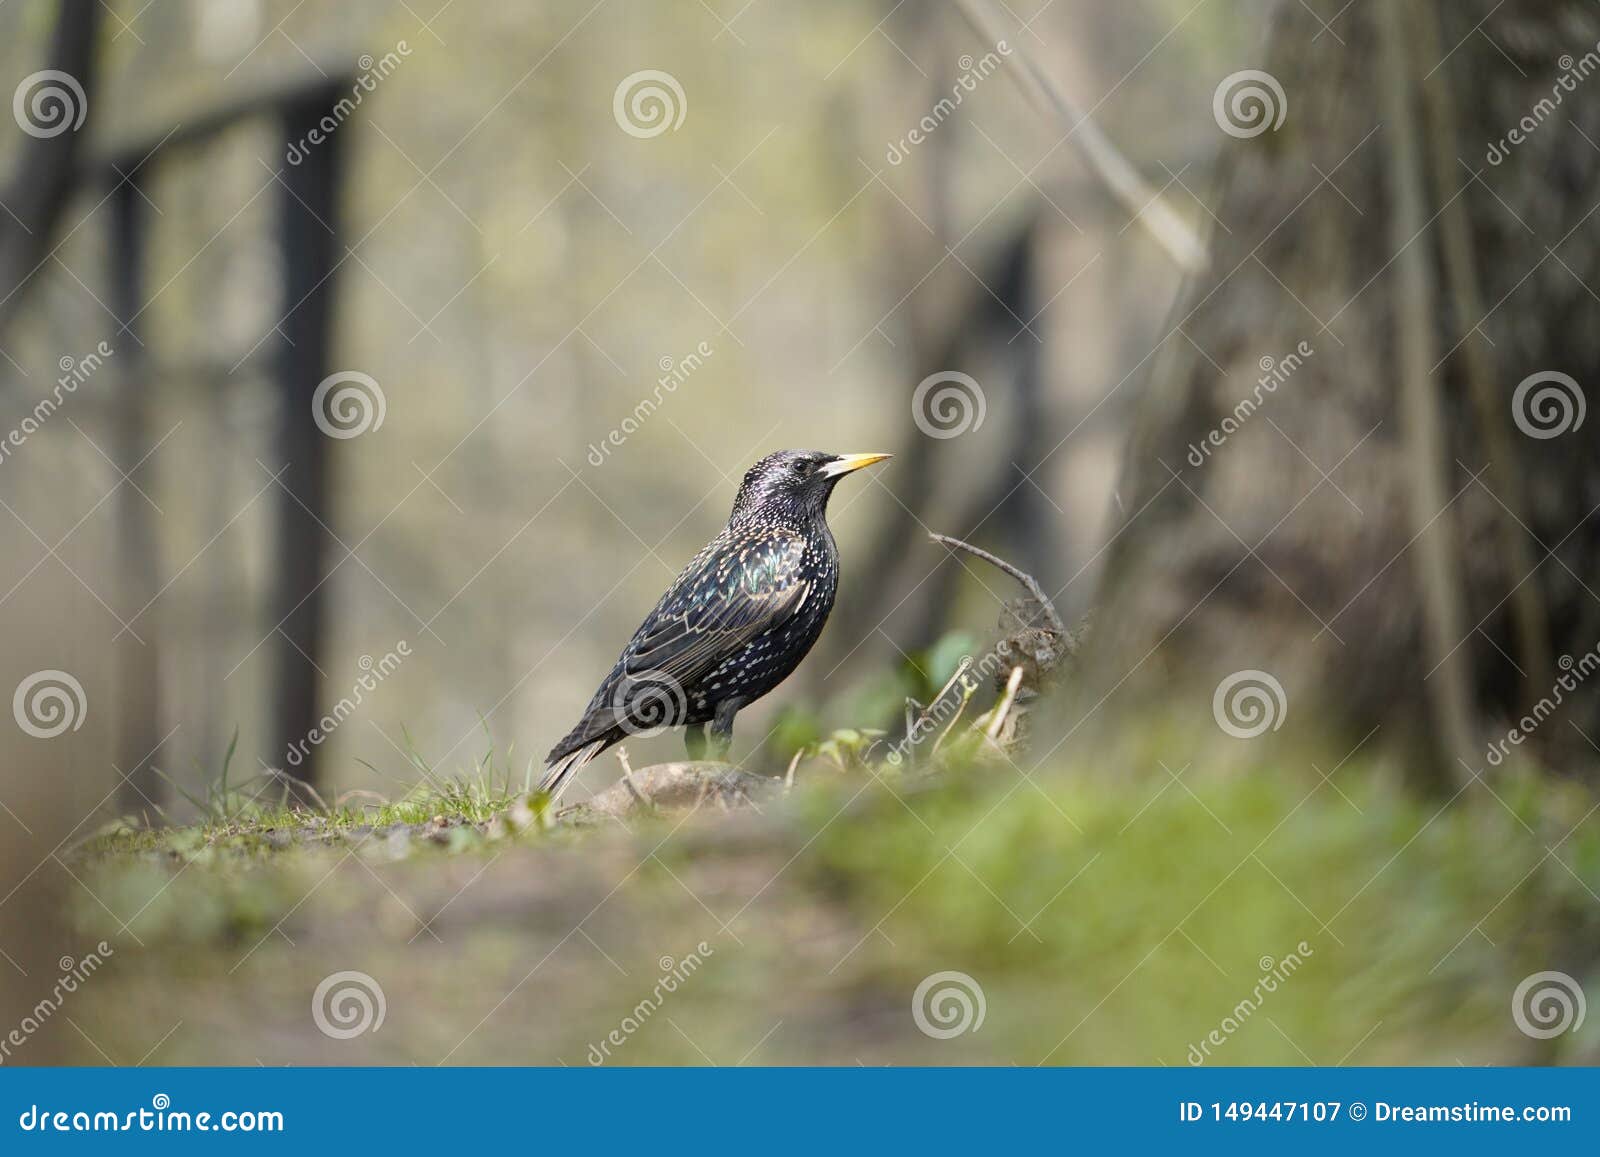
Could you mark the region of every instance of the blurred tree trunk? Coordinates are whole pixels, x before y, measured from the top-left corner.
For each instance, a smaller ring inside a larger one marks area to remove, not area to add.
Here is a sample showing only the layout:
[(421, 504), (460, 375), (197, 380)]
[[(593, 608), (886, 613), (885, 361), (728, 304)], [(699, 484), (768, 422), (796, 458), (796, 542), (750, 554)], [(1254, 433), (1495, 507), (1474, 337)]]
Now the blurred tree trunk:
[[(283, 410), (276, 441), (286, 499), (279, 504), (276, 537), (279, 569), (273, 607), (275, 678), (270, 757), (290, 764), (282, 770), (315, 788), (320, 779), (320, 750), (304, 744), (321, 716), (318, 703), (321, 671), (316, 659), (325, 656), (330, 495), (329, 438), (319, 426), (312, 394), (329, 370), (332, 349), (339, 196), (344, 136), (333, 134), (285, 173), (280, 201), (281, 241), (284, 263), (284, 309), (278, 373)], [(284, 109), (284, 137), (289, 142), (305, 139), (329, 112), (341, 82), (334, 80), (306, 93)], [(288, 751), (297, 747), (306, 752), (303, 763), (289, 763)]]
[[(1229, 143), (1211, 267), (1182, 298), (1130, 436), (1121, 488), (1126, 502), (1109, 554), (1078, 702), (1063, 727), (1126, 721), (1145, 707), (1188, 706), (1203, 716), (1223, 678), (1244, 668), (1268, 672), (1286, 689), (1285, 736), (1318, 736), (1346, 751), (1375, 727), (1437, 782), (1463, 783), (1486, 765), (1486, 748), (1561, 676), (1550, 656), (1580, 657), (1600, 643), (1597, 421), (1563, 423), (1552, 396), (1540, 420), (1529, 375), (1559, 371), (1589, 391), (1600, 379), (1600, 219), (1600, 98), (1577, 91), (1600, 74), (1560, 85), (1562, 75), (1600, 63), (1600, 12), (1591, 4), (1357, 0), (1327, 31), (1305, 5), (1279, 8), (1263, 64), (1284, 90), (1282, 125)], [(1600, 739), (1600, 696), (1585, 688), (1536, 734), (1543, 757), (1559, 765)], [(1557, 382), (1573, 408), (1585, 400)]]
[(128, 814), (145, 814), (166, 802), (167, 794), (159, 770), (165, 763), (161, 740), (163, 710), (160, 680), (164, 635), (155, 603), (161, 592), (160, 538), (150, 511), (148, 472), (143, 483), (136, 477), (153, 444), (152, 425), (156, 385), (152, 381), (142, 337), (141, 315), (147, 303), (145, 277), (148, 264), (149, 220), (140, 175), (132, 173), (111, 193), (110, 296), (128, 339), (117, 341), (115, 429), (112, 445), (117, 468), (129, 477), (114, 499), (119, 593), (129, 620), (149, 610), (142, 633), (130, 631), (115, 640), (115, 662), (120, 690), (117, 764), (125, 774), (118, 802)]
[(96, 52), (102, 8), (98, 0), (61, 0), (45, 69), (68, 75), (77, 86), (76, 94), (60, 80), (38, 75), (25, 79), (13, 96), (24, 101), (25, 114), (35, 128), (19, 151), (17, 165), (0, 196), (7, 210), (0, 214), (0, 331), (4, 330), (25, 296), (22, 291), (52, 251), (57, 225), (69, 199), (96, 92)]

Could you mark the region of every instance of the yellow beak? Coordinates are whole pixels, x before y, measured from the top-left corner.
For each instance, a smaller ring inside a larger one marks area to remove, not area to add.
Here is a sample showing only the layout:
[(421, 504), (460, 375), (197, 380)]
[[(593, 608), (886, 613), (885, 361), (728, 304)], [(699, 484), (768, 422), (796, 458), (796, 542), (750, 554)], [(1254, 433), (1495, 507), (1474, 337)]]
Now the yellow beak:
[(886, 453), (857, 453), (840, 455), (836, 460), (823, 466), (820, 472), (825, 476), (840, 476), (890, 458), (893, 455)]

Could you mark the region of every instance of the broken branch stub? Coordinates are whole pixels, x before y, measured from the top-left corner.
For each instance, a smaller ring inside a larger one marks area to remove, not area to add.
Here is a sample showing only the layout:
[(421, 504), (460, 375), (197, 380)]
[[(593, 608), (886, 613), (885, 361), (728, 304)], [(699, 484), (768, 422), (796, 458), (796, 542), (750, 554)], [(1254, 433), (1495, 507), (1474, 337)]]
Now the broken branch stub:
[[(1011, 694), (1014, 701), (1003, 739), (1017, 743), (1022, 737), (1021, 716), (1026, 712), (1028, 704), (1051, 686), (1064, 662), (1076, 654), (1080, 640), (1066, 628), (1052, 601), (1035, 578), (1009, 562), (985, 550), (950, 536), (930, 533), (932, 541), (983, 560), (1018, 581), (1026, 593), (1002, 604), (998, 625), (1000, 636), (992, 649), (1005, 660), (994, 676), (995, 692)], [(1021, 668), (1020, 681), (1007, 688), (1013, 672)]]

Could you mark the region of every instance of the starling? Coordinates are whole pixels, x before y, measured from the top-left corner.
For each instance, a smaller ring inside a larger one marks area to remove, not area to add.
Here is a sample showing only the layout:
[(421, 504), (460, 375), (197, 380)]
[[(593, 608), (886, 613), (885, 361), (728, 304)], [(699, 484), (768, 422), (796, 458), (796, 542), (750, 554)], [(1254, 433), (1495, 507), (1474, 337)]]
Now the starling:
[(556, 799), (582, 766), (627, 736), (683, 725), (690, 758), (723, 757), (731, 743), (734, 714), (781, 683), (800, 663), (819, 636), (835, 601), (840, 559), (824, 514), (830, 495), (841, 476), (889, 457), (880, 453), (838, 455), (790, 449), (768, 455), (745, 473), (727, 525), (684, 569), (632, 637), (572, 731), (549, 752), (541, 788)]

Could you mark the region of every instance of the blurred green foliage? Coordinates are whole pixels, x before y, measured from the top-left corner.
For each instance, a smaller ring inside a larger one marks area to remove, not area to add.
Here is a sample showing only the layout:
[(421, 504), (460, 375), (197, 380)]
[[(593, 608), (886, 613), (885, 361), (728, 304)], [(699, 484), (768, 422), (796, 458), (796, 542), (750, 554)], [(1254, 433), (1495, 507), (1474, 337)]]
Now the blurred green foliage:
[[(744, 816), (714, 810), (577, 834), (464, 823), (453, 840), (350, 839), (275, 847), (234, 844), (200, 860), (174, 849), (94, 860), (85, 869), (96, 893), (141, 941), (96, 988), (84, 1027), (116, 1056), (137, 1049), (153, 1023), (183, 1020), (163, 1059), (303, 1062), (332, 1056), (305, 1019), (305, 995), (327, 971), (357, 966), (382, 981), (392, 1009), (382, 1032), (346, 1044), (333, 1060), (432, 1063), (480, 1020), (451, 1061), (583, 1063), (587, 1043), (604, 1034), (652, 985), (656, 957), (702, 939), (715, 949), (705, 969), (673, 996), (664, 1021), (632, 1035), (616, 1063), (732, 1063), (780, 1022), (749, 1059), (768, 1062), (1184, 1063), (1213, 1030), (1232, 1022), (1206, 1063), (1475, 1063), (1594, 1059), (1598, 1027), (1538, 1042), (1516, 1030), (1510, 996), (1523, 976), (1556, 966), (1593, 985), (1600, 937), (1600, 830), (1582, 823), (1594, 805), (1579, 788), (1530, 776), (1478, 787), (1450, 802), (1401, 795), (1378, 768), (1349, 767), (1330, 782), (1269, 767), (1173, 778), (1158, 771), (1025, 777), (999, 761), (956, 775), (861, 774), (806, 763), (793, 793)], [(912, 992), (927, 975), (960, 970), (981, 986), (987, 1013), (982, 1029), (942, 1041), (922, 1034), (911, 1015)], [(1299, 968), (1263, 997), (1257, 983), (1293, 953)], [(88, 904), (78, 914), (87, 935), (105, 932), (108, 912)]]

